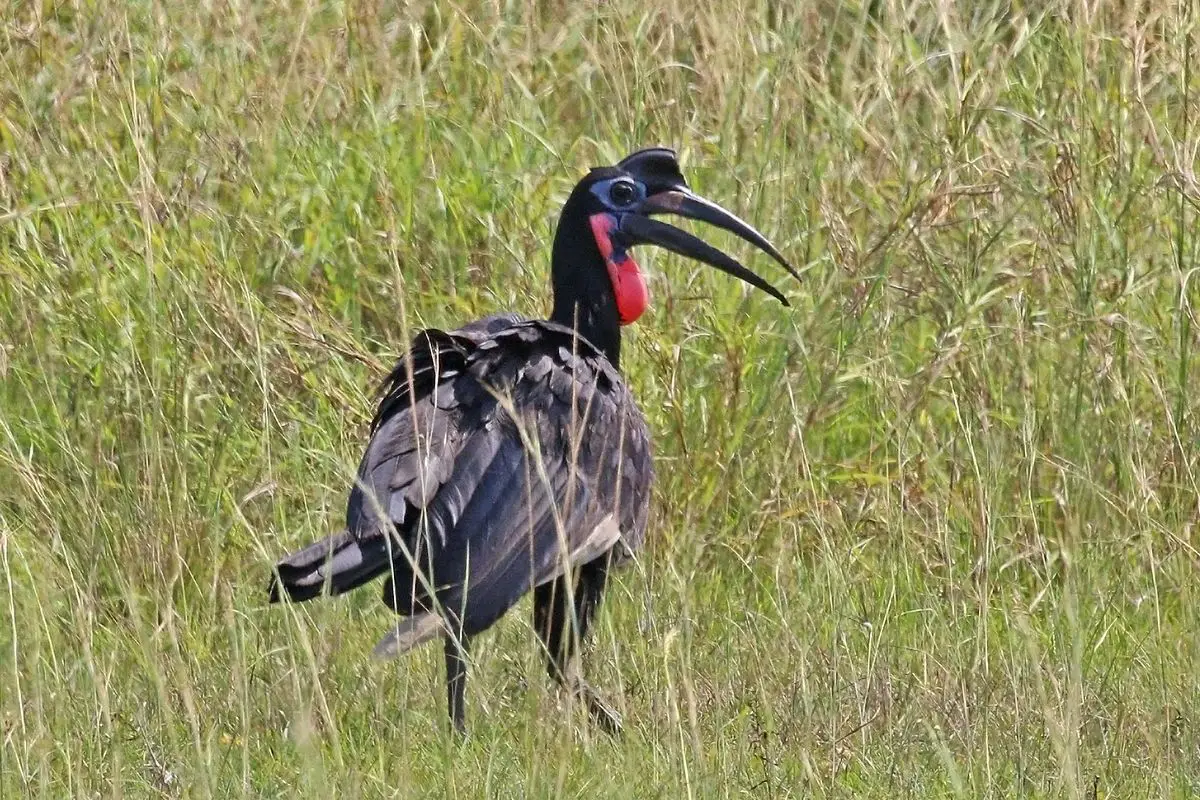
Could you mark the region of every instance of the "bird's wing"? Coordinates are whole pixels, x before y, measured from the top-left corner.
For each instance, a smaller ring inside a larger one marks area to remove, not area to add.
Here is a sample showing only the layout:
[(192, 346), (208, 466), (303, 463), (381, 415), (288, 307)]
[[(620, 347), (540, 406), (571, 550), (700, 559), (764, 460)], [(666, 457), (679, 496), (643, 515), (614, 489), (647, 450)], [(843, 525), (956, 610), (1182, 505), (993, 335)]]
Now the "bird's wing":
[[(598, 352), (567, 329), (547, 323), (518, 323), (480, 339), (459, 361), (442, 359), (450, 374), (402, 413), (395, 412), (378, 426), (362, 466), (350, 517), (363, 528), (358, 535), (370, 535), (389, 523), (401, 532), (405, 551), (395, 558), (386, 598), (400, 612), (430, 607), (433, 587), (439, 604), (475, 631), (486, 627), (532, 587), (555, 577), (571, 565), (609, 552), (619, 536), (629, 548), (638, 546), (644, 533), (651, 460), (644, 421), (619, 375)], [(423, 376), (433, 367), (421, 363)]]
[(417, 333), (410, 347), (382, 383), (380, 401), (371, 424), (371, 438), (359, 468), (356, 484), (351, 492), (347, 515), (347, 529), (358, 539), (377, 537), (392, 524), (405, 525), (414, 513), (424, 508), (448, 475), (470, 421), (463, 418), (483, 397), (479, 385), (465, 373), (474, 349), (500, 331), (524, 321), (513, 315), (494, 315), (446, 333), (432, 328)]

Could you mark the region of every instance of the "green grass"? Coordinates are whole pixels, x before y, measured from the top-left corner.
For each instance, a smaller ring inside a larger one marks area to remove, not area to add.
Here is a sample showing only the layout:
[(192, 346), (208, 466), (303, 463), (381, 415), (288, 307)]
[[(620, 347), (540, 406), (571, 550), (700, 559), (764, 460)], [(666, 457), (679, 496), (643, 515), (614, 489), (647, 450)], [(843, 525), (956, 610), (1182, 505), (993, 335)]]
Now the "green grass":
[[(573, 3), (139, 2), (8, 0), (0, 21), (0, 796), (70, 796), (1141, 797), (1200, 794), (1200, 481), (1200, 234), (1198, 29), (1192, 3), (977, 3), (612, 0)], [(460, 744), (445, 733), (441, 657), (436, 647), (390, 665), (367, 658), (389, 620), (374, 590), (323, 604), (268, 609), (263, 590), (274, 557), (338, 527), (372, 407), (371, 389), (417, 326), (451, 324), (503, 309), (541, 316), (548, 310), (548, 252), (558, 206), (585, 168), (654, 142), (678, 146), (694, 187), (752, 219), (805, 271), (803, 284), (785, 281), (765, 258), (752, 263), (788, 289), (792, 310), (699, 266), (647, 251), (654, 306), (627, 338), (626, 372), (656, 434), (658, 472), (649, 549), (609, 592), (587, 667), (625, 713), (627, 736), (604, 739), (544, 679), (525, 603), (480, 641), (468, 698), (472, 737)]]

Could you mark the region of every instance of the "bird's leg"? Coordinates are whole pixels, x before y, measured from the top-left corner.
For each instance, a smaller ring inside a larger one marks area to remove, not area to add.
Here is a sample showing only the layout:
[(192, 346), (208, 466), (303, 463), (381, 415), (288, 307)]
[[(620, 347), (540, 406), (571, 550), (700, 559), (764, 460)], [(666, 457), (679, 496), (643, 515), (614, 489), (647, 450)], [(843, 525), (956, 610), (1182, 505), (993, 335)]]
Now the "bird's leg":
[(619, 715), (609, 707), (582, 677), (579, 662), (578, 646), (586, 636), (603, 592), (607, 576), (608, 558), (607, 554), (581, 567), (572, 603), (568, 576), (562, 576), (535, 589), (535, 627), (547, 651), (547, 671), (554, 680), (567, 688), (585, 703), (593, 720), (606, 732), (613, 735), (619, 735), (622, 727)]
[(445, 655), (447, 678), (447, 691), (449, 716), (454, 730), (461, 735), (466, 735), (465, 718), (465, 691), (467, 675), (467, 661), (468, 641), (464, 633), (460, 630), (448, 632), (445, 638)]

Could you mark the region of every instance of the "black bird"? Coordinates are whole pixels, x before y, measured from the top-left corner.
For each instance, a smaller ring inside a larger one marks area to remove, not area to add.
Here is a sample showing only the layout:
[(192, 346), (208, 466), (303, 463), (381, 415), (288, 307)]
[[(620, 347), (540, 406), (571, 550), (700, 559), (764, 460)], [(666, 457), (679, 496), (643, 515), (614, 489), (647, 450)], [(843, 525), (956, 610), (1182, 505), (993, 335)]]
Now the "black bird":
[(619, 718), (580, 677), (576, 655), (602, 595), (610, 567), (628, 559), (644, 541), (653, 469), (646, 421), (618, 371), (622, 325), (634, 322), (649, 305), (646, 283), (628, 248), (650, 243), (712, 265), (788, 303), (777, 289), (724, 253), (684, 231), (651, 218), (665, 212), (713, 224), (751, 242), (799, 277), (772, 245), (748, 223), (688, 189), (673, 151), (656, 147), (635, 152), (615, 166), (592, 169), (573, 190), (560, 215), (552, 256), (553, 309), (549, 322), (499, 314), (452, 331), (422, 330), (383, 384), (369, 442), (349, 498), (345, 530), (279, 561), (269, 589), (271, 601), (339, 594), (385, 575), (384, 602), (404, 618), (376, 647), (376, 655), (393, 656), (440, 635), (444, 638), (450, 719), (463, 732), (466, 656), (470, 639), (493, 624), (528, 591), (534, 591), (534, 624), (547, 653), (549, 675), (583, 699), (595, 721), (611, 733), (620, 730)]

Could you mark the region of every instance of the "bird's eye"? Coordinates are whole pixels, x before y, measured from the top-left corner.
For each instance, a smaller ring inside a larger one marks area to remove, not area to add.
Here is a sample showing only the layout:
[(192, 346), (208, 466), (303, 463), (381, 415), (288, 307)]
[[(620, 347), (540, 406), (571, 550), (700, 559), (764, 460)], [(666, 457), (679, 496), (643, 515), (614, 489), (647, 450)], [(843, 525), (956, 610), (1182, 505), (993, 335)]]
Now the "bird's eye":
[(616, 206), (623, 207), (632, 203), (637, 197), (637, 192), (633, 184), (628, 181), (621, 180), (613, 183), (609, 189), (609, 198)]

